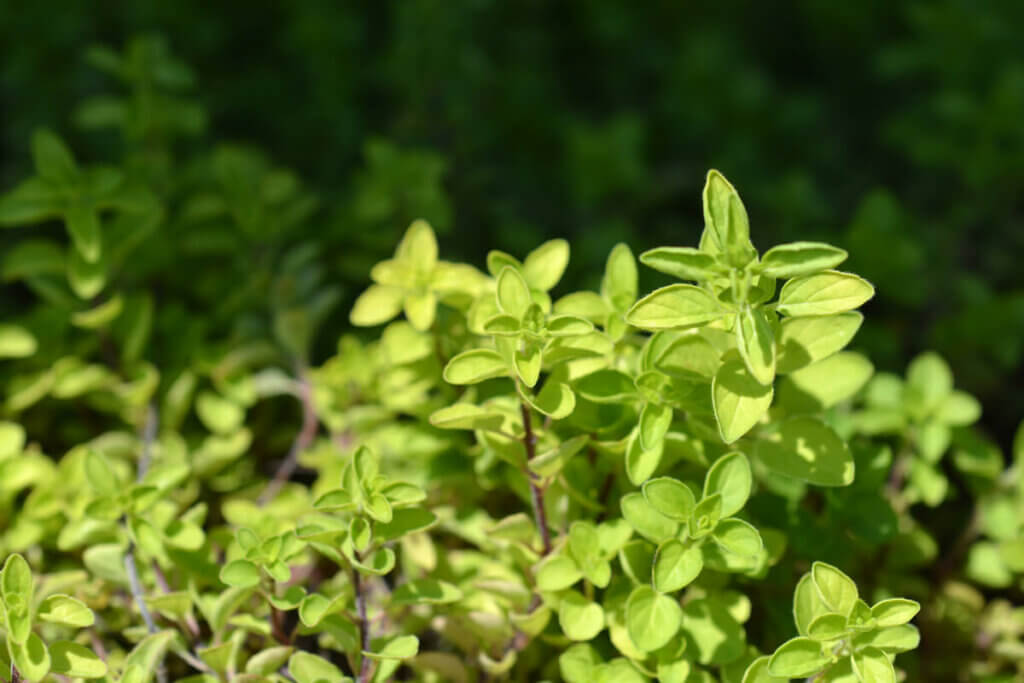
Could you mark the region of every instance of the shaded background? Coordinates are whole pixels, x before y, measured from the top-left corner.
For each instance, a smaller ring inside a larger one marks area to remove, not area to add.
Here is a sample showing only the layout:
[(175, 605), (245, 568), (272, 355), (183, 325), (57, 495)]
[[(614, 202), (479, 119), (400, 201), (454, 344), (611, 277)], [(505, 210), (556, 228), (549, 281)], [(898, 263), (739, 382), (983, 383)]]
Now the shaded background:
[[(482, 264), (487, 249), (500, 248), (520, 256), (547, 237), (564, 236), (572, 242), (573, 260), (558, 293), (597, 285), (605, 257), (615, 241), (626, 240), (638, 252), (657, 245), (695, 245), (701, 228), (699, 197), (706, 168), (717, 167), (739, 188), (751, 216), (753, 241), (761, 249), (793, 239), (824, 239), (851, 250), (848, 268), (873, 280), (879, 296), (865, 308), (867, 323), (857, 340), (881, 369), (899, 371), (922, 348), (936, 348), (952, 363), (959, 385), (982, 398), (988, 430), (1006, 446), (1022, 412), (1013, 390), (1024, 381), (1024, 40), (1024, 4), (1016, 0), (911, 2), (806, 0), (780, 8), (745, 2), (685, 2), (429, 0), (223, 4), (183, 0), (168, 2), (120, 2), (7, 4), (0, 12), (0, 189), (30, 174), (28, 139), (35, 125), (54, 127), (84, 159), (118, 158), (118, 136), (78, 129), (72, 113), (84, 98), (111, 91), (111, 81), (83, 60), (84, 49), (98, 42), (120, 47), (136, 34), (157, 31), (198, 77), (192, 94), (206, 110), (205, 133), (187, 143), (197, 148), (222, 139), (257, 146), (275, 163), (294, 169), (319, 199), (316, 212), (287, 233), (288, 240), (317, 240), (331, 280), (344, 283), (343, 300), (350, 301), (366, 283), (369, 264), (388, 254), (412, 217), (427, 216), (441, 233), (443, 256)], [(321, 334), (329, 349), (347, 321), (340, 307)], [(204, 315), (198, 300), (181, 315)], [(647, 272), (643, 288), (661, 283)]]

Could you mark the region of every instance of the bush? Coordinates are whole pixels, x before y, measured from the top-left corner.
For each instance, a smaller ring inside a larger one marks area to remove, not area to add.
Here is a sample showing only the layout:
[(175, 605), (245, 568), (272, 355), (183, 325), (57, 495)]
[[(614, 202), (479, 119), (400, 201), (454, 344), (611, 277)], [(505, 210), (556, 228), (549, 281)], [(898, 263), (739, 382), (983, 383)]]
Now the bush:
[[(79, 112), (82, 123), (119, 129), (127, 153), (118, 165), (82, 165), (52, 131), (40, 130), (31, 138), (36, 174), (0, 197), (0, 225), (20, 228), (2, 263), (12, 314), (0, 328), (6, 387), (0, 431), (0, 495), (4, 652), (0, 664), (17, 681), (53, 676), (130, 681), (438, 681), (515, 680), (712, 682), (956, 680), (1011, 681), (1024, 674), (1024, 615), (1018, 601), (1024, 574), (1024, 438), (1018, 437), (1009, 470), (1000, 449), (975, 428), (981, 404), (959, 389), (942, 357), (925, 352), (900, 376), (878, 373), (864, 355), (849, 350), (874, 287), (841, 267), (848, 253), (821, 242), (793, 242), (757, 252), (739, 194), (719, 172), (708, 173), (703, 195), (704, 230), (697, 247), (662, 247), (641, 253), (639, 263), (682, 281), (640, 296), (637, 259), (626, 243), (612, 247), (598, 290), (553, 295), (569, 263), (569, 242), (549, 240), (521, 258), (495, 250), (487, 254), (486, 269), (442, 260), (432, 225), (417, 219), (350, 309), (352, 325), (384, 328), (376, 339), (345, 334), (324, 361), (317, 352), (341, 295), (307, 226), (316, 202), (293, 175), (243, 147), (181, 152), (204, 118), (183, 95), (189, 72), (158, 43), (142, 42), (122, 55), (97, 50), (93, 61), (129, 84), (128, 96), (90, 101)], [(367, 178), (364, 209), (381, 221), (392, 212), (391, 185)], [(437, 171), (426, 158), (406, 158), (401, 166), (416, 178)], [(397, 152), (382, 142), (370, 156), (393, 165)], [(415, 201), (438, 206), (429, 191)]]

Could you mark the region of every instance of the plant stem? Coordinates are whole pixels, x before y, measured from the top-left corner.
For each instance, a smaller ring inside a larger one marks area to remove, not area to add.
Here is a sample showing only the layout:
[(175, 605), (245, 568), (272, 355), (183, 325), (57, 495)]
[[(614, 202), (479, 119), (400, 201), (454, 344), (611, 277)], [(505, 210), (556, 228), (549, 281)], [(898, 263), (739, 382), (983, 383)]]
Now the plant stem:
[(159, 416), (156, 407), (151, 403), (147, 405), (146, 414), (146, 419), (142, 431), (142, 447), (137, 469), (137, 479), (141, 481), (147, 472), (151, 463), (152, 451), (152, 445), (156, 438), (159, 422)]
[(297, 468), (299, 455), (309, 447), (316, 435), (319, 423), (312, 397), (312, 387), (305, 371), (299, 371), (299, 385), (300, 399), (303, 411), (302, 425), (293, 442), (285, 459), (281, 464), (270, 482), (260, 495), (257, 502), (262, 507), (275, 497)]
[[(543, 555), (550, 554), (552, 546), (543, 500), (543, 489), (538, 485), (535, 475), (527, 469), (525, 473), (529, 483), (533, 510), (535, 521), (542, 540), (543, 548)], [(523, 442), (527, 456), (527, 462), (535, 458), (536, 450), (535, 443), (536, 439), (532, 427), (532, 420), (530, 410), (525, 402), (521, 401), (520, 405), (524, 430)]]
[[(156, 633), (158, 629), (146, 605), (143, 590), (136, 566), (134, 551), (134, 545), (129, 545), (124, 561), (125, 568), (128, 575), (132, 597), (138, 608), (149, 633)], [(157, 678), (160, 683), (167, 683), (166, 672), (161, 661), (156, 672)]]
[[(367, 617), (366, 601), (359, 572), (352, 568), (352, 579), (356, 605), (357, 609), (362, 651), (367, 652), (371, 651), (370, 623)], [(361, 653), (360, 658), (360, 670), (356, 683), (368, 683), (372, 670), (372, 660)]]
[[(145, 596), (137, 568), (134, 543), (130, 543), (125, 555), (124, 564), (129, 580), (131, 595), (138, 608), (149, 633), (154, 635), (158, 630), (156, 624), (145, 602)], [(141, 435), (142, 445), (137, 471), (137, 481), (141, 481), (148, 470), (151, 458), (152, 444), (156, 436), (158, 420), (158, 415), (154, 406), (150, 403), (147, 407), (146, 421), (143, 426)], [(166, 683), (167, 679), (165, 667), (161, 660), (155, 673), (160, 683)]]

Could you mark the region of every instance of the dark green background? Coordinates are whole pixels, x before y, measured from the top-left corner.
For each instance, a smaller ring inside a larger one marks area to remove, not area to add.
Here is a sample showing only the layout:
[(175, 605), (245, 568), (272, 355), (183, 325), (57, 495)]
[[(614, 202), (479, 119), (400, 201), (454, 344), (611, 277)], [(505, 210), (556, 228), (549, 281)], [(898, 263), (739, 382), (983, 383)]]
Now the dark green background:
[[(1005, 445), (1022, 412), (1017, 396), (1024, 337), (1024, 4), (1017, 0), (915, 2), (807, 0), (791, 3), (438, 0), (221, 3), (180, 0), (173, 2), (7, 3), (0, 13), (0, 186), (6, 189), (29, 172), (28, 138), (35, 125), (48, 124), (67, 138), (82, 159), (116, 158), (116, 138), (75, 130), (71, 113), (82, 98), (111, 90), (111, 83), (81, 58), (86, 47), (99, 41), (119, 47), (134, 34), (157, 31), (197, 73), (196, 96), (210, 114), (206, 140), (240, 141), (262, 148), (276, 162), (295, 169), (319, 195), (322, 209), (295, 237), (324, 243), (329, 266), (351, 301), (372, 261), (388, 251), (411, 218), (424, 214), (439, 228), (445, 257), (481, 263), (488, 248), (502, 248), (520, 256), (549, 235), (571, 240), (574, 259), (562, 288), (596, 285), (605, 255), (616, 241), (627, 240), (637, 252), (656, 245), (695, 245), (701, 226), (699, 196), (706, 168), (718, 167), (737, 185), (750, 211), (754, 241), (761, 248), (792, 239), (827, 239), (852, 251), (848, 268), (874, 281), (880, 295), (864, 309), (869, 321), (857, 340), (881, 369), (898, 370), (919, 349), (934, 347), (950, 360), (960, 385), (983, 398), (988, 428)], [(340, 311), (328, 335), (345, 325)]]

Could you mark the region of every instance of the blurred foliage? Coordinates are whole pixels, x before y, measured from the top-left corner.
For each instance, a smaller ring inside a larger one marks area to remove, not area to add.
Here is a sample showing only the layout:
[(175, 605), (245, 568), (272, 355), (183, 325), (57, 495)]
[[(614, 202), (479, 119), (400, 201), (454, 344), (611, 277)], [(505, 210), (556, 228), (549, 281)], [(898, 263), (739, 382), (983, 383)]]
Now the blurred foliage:
[[(354, 281), (396, 242), (399, 230), (417, 216), (429, 219), (454, 257), (473, 258), (493, 247), (520, 254), (549, 236), (565, 236), (578, 246), (566, 282), (595, 287), (606, 245), (626, 238), (637, 248), (692, 242), (701, 227), (691, 218), (705, 167), (721, 168), (742, 187), (765, 246), (801, 237), (836, 242), (854, 254), (851, 267), (875, 283), (881, 294), (870, 306), (862, 341), (883, 369), (897, 370), (922, 348), (935, 348), (951, 361), (966, 388), (982, 398), (992, 431), (1010, 433), (1018, 407), (998, 398), (1000, 381), (1019, 380), (1024, 341), (1024, 210), (1024, 55), (1019, 38), (1024, 6), (1014, 0), (840, 3), (805, 0), (782, 9), (732, 1), (711, 4), (470, 0), (336, 3), (325, 0), (237, 8), (185, 0), (173, 4), (104, 2), (53, 8), (40, 4), (0, 9), (0, 186), (8, 187), (30, 171), (26, 140), (39, 123), (59, 131), (84, 158), (116, 159), (123, 143), (145, 138), (152, 172), (167, 136), (184, 136), (173, 152), (189, 160), (190, 178), (229, 173), (244, 151), (225, 147), (206, 160), (191, 159), (208, 137), (257, 143), (266, 153), (266, 174), (280, 164), (297, 170), (310, 187), (310, 199), (288, 210), (316, 212), (272, 238), (253, 222), (235, 244), (205, 230), (150, 253), (166, 261), (132, 273), (164, 291), (178, 291), (165, 277), (190, 279), (192, 288), (220, 299), (211, 320), (225, 320), (243, 294), (213, 294), (225, 274), (256, 289), (272, 273), (276, 244), (315, 240), (332, 281), (348, 282), (341, 296), (351, 302)], [(122, 65), (103, 52), (82, 53), (90, 44), (124, 45), (132, 35), (159, 29), (197, 77), (162, 52), (129, 45)], [(218, 273), (175, 273), (168, 266), (176, 249), (202, 250)], [(210, 299), (180, 301), (185, 326), (216, 324), (193, 319)], [(120, 122), (124, 136), (94, 131), (96, 124)], [(165, 180), (168, 195), (188, 191)], [(112, 99), (112, 74), (124, 87)]]

